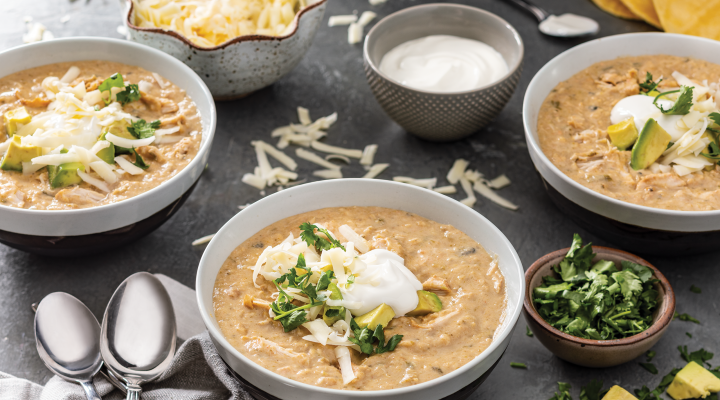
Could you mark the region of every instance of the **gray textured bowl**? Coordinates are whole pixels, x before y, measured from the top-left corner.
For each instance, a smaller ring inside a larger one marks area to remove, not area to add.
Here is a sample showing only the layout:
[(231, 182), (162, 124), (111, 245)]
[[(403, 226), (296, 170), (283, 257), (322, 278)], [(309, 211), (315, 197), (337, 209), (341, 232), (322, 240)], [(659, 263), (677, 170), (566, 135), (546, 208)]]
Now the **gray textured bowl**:
[[(502, 18), (481, 9), (457, 4), (429, 4), (407, 8), (383, 18), (371, 29), (366, 38), (364, 48), (364, 63), (366, 75), (372, 92), (387, 114), (407, 131), (424, 139), (434, 141), (449, 141), (463, 138), (483, 128), (498, 114), (512, 96), (521, 75), (524, 48), (522, 40), (516, 30)], [(498, 81), (474, 90), (454, 93), (434, 93), (408, 88), (389, 78), (379, 70), (380, 61), (388, 51), (407, 41), (438, 34), (452, 35), (481, 41), (491, 46), (503, 55), (509, 67), (509, 72)]]
[(141, 28), (133, 24), (133, 5), (129, 3), (126, 9), (125, 22), (128, 28), (128, 36), (130, 40), (161, 50), (184, 62), (200, 76), (209, 88), (215, 100), (228, 100), (242, 97), (272, 84), (289, 72), (299, 63), (309, 48), (323, 18), (327, 0), (308, 0), (308, 5), (297, 13), (294, 21), (295, 29), (288, 35), (279, 37), (258, 35), (243, 36), (237, 37), (218, 46), (209, 48), (199, 47), (177, 32), (154, 28)]

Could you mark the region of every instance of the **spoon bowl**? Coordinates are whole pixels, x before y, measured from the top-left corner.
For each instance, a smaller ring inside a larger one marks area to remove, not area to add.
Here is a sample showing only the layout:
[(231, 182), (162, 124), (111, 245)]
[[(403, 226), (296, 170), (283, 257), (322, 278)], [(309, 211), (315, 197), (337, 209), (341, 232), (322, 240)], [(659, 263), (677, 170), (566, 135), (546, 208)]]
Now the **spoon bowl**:
[(170, 297), (161, 282), (151, 274), (143, 272), (132, 275), (122, 282), (113, 295), (105, 312), (101, 329), (101, 353), (108, 369), (127, 386), (127, 399), (138, 399), (141, 392), (141, 385), (157, 378), (170, 365), (176, 349), (176, 326), (175, 317)]
[(56, 292), (48, 295), (39, 303), (35, 317), (34, 328), (38, 353), (45, 364), (53, 373), (67, 380), (80, 383), (90, 400), (100, 400), (92, 383), (93, 376), (98, 373), (103, 363), (100, 353), (100, 325), (95, 317), (85, 305), (76, 298), (66, 293)]

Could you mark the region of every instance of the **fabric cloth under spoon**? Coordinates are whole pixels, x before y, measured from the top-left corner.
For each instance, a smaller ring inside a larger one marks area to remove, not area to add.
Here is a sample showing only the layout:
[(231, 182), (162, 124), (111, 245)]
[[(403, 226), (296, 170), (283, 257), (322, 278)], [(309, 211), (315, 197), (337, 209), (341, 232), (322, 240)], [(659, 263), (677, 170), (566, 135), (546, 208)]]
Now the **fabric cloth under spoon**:
[(56, 292), (48, 295), (41, 301), (36, 310), (34, 328), (38, 353), (48, 368), (57, 375), (67, 380), (79, 383), (83, 388), (89, 400), (101, 400), (92, 383), (93, 376), (98, 373), (103, 363), (100, 353), (100, 325), (95, 317), (85, 305), (76, 298), (66, 293)]
[(113, 295), (106, 309), (101, 328), (101, 342), (100, 346), (103, 359), (108, 370), (124, 383), (127, 389), (127, 400), (136, 400), (140, 398), (141, 385), (155, 379), (170, 365), (176, 349), (176, 326), (175, 317), (170, 297), (160, 281), (150, 273), (141, 272), (132, 275), (122, 282)]
[(552, 15), (543, 9), (531, 3), (527, 0), (505, 0), (513, 3), (519, 6), (534, 15), (539, 23), (539, 30), (546, 35), (558, 37), (574, 37), (594, 34), (599, 31), (599, 24), (594, 20), (586, 17), (568, 13), (558, 16)]

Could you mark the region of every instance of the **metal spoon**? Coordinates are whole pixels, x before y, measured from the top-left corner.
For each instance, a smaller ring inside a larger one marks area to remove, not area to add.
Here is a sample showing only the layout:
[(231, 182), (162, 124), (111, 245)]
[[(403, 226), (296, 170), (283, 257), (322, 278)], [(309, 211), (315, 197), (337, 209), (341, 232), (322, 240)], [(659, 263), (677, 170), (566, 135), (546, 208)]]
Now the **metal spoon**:
[(98, 373), (103, 363), (100, 353), (100, 325), (95, 317), (85, 305), (76, 298), (66, 293), (58, 292), (47, 295), (42, 301), (37, 308), (34, 325), (37, 349), (41, 358), (49, 369), (57, 375), (67, 380), (80, 383), (89, 400), (101, 400), (92, 383), (93, 376)]
[(117, 288), (110, 301), (105, 312), (101, 329), (101, 353), (108, 370), (125, 383), (127, 390), (127, 400), (139, 400), (142, 389), (140, 385), (156, 379), (170, 365), (176, 349), (176, 326), (175, 317), (170, 298), (162, 283), (150, 273), (140, 272), (129, 277)]
[(599, 31), (599, 24), (593, 19), (573, 14), (565, 14), (558, 16), (552, 15), (543, 9), (531, 3), (527, 0), (507, 0), (519, 6), (534, 15), (538, 19), (540, 31), (546, 35), (560, 37), (574, 37), (594, 34)]

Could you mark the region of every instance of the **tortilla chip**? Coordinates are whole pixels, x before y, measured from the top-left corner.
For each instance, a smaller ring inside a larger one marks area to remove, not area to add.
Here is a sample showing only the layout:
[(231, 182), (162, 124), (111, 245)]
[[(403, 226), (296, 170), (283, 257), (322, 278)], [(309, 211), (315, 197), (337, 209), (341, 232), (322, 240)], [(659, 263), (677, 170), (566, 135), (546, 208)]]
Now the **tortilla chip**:
[(720, 13), (720, 0), (654, 0), (655, 9), (666, 32), (677, 33), (704, 37), (716, 40), (720, 40), (720, 25), (717, 18)]
[(652, 0), (621, 0), (622, 2), (631, 12), (645, 20), (648, 24), (652, 25), (660, 29), (663, 29)]
[(636, 15), (621, 2), (621, 0), (592, 0), (599, 8), (608, 13), (614, 16), (626, 19), (641, 20), (641, 18)]

